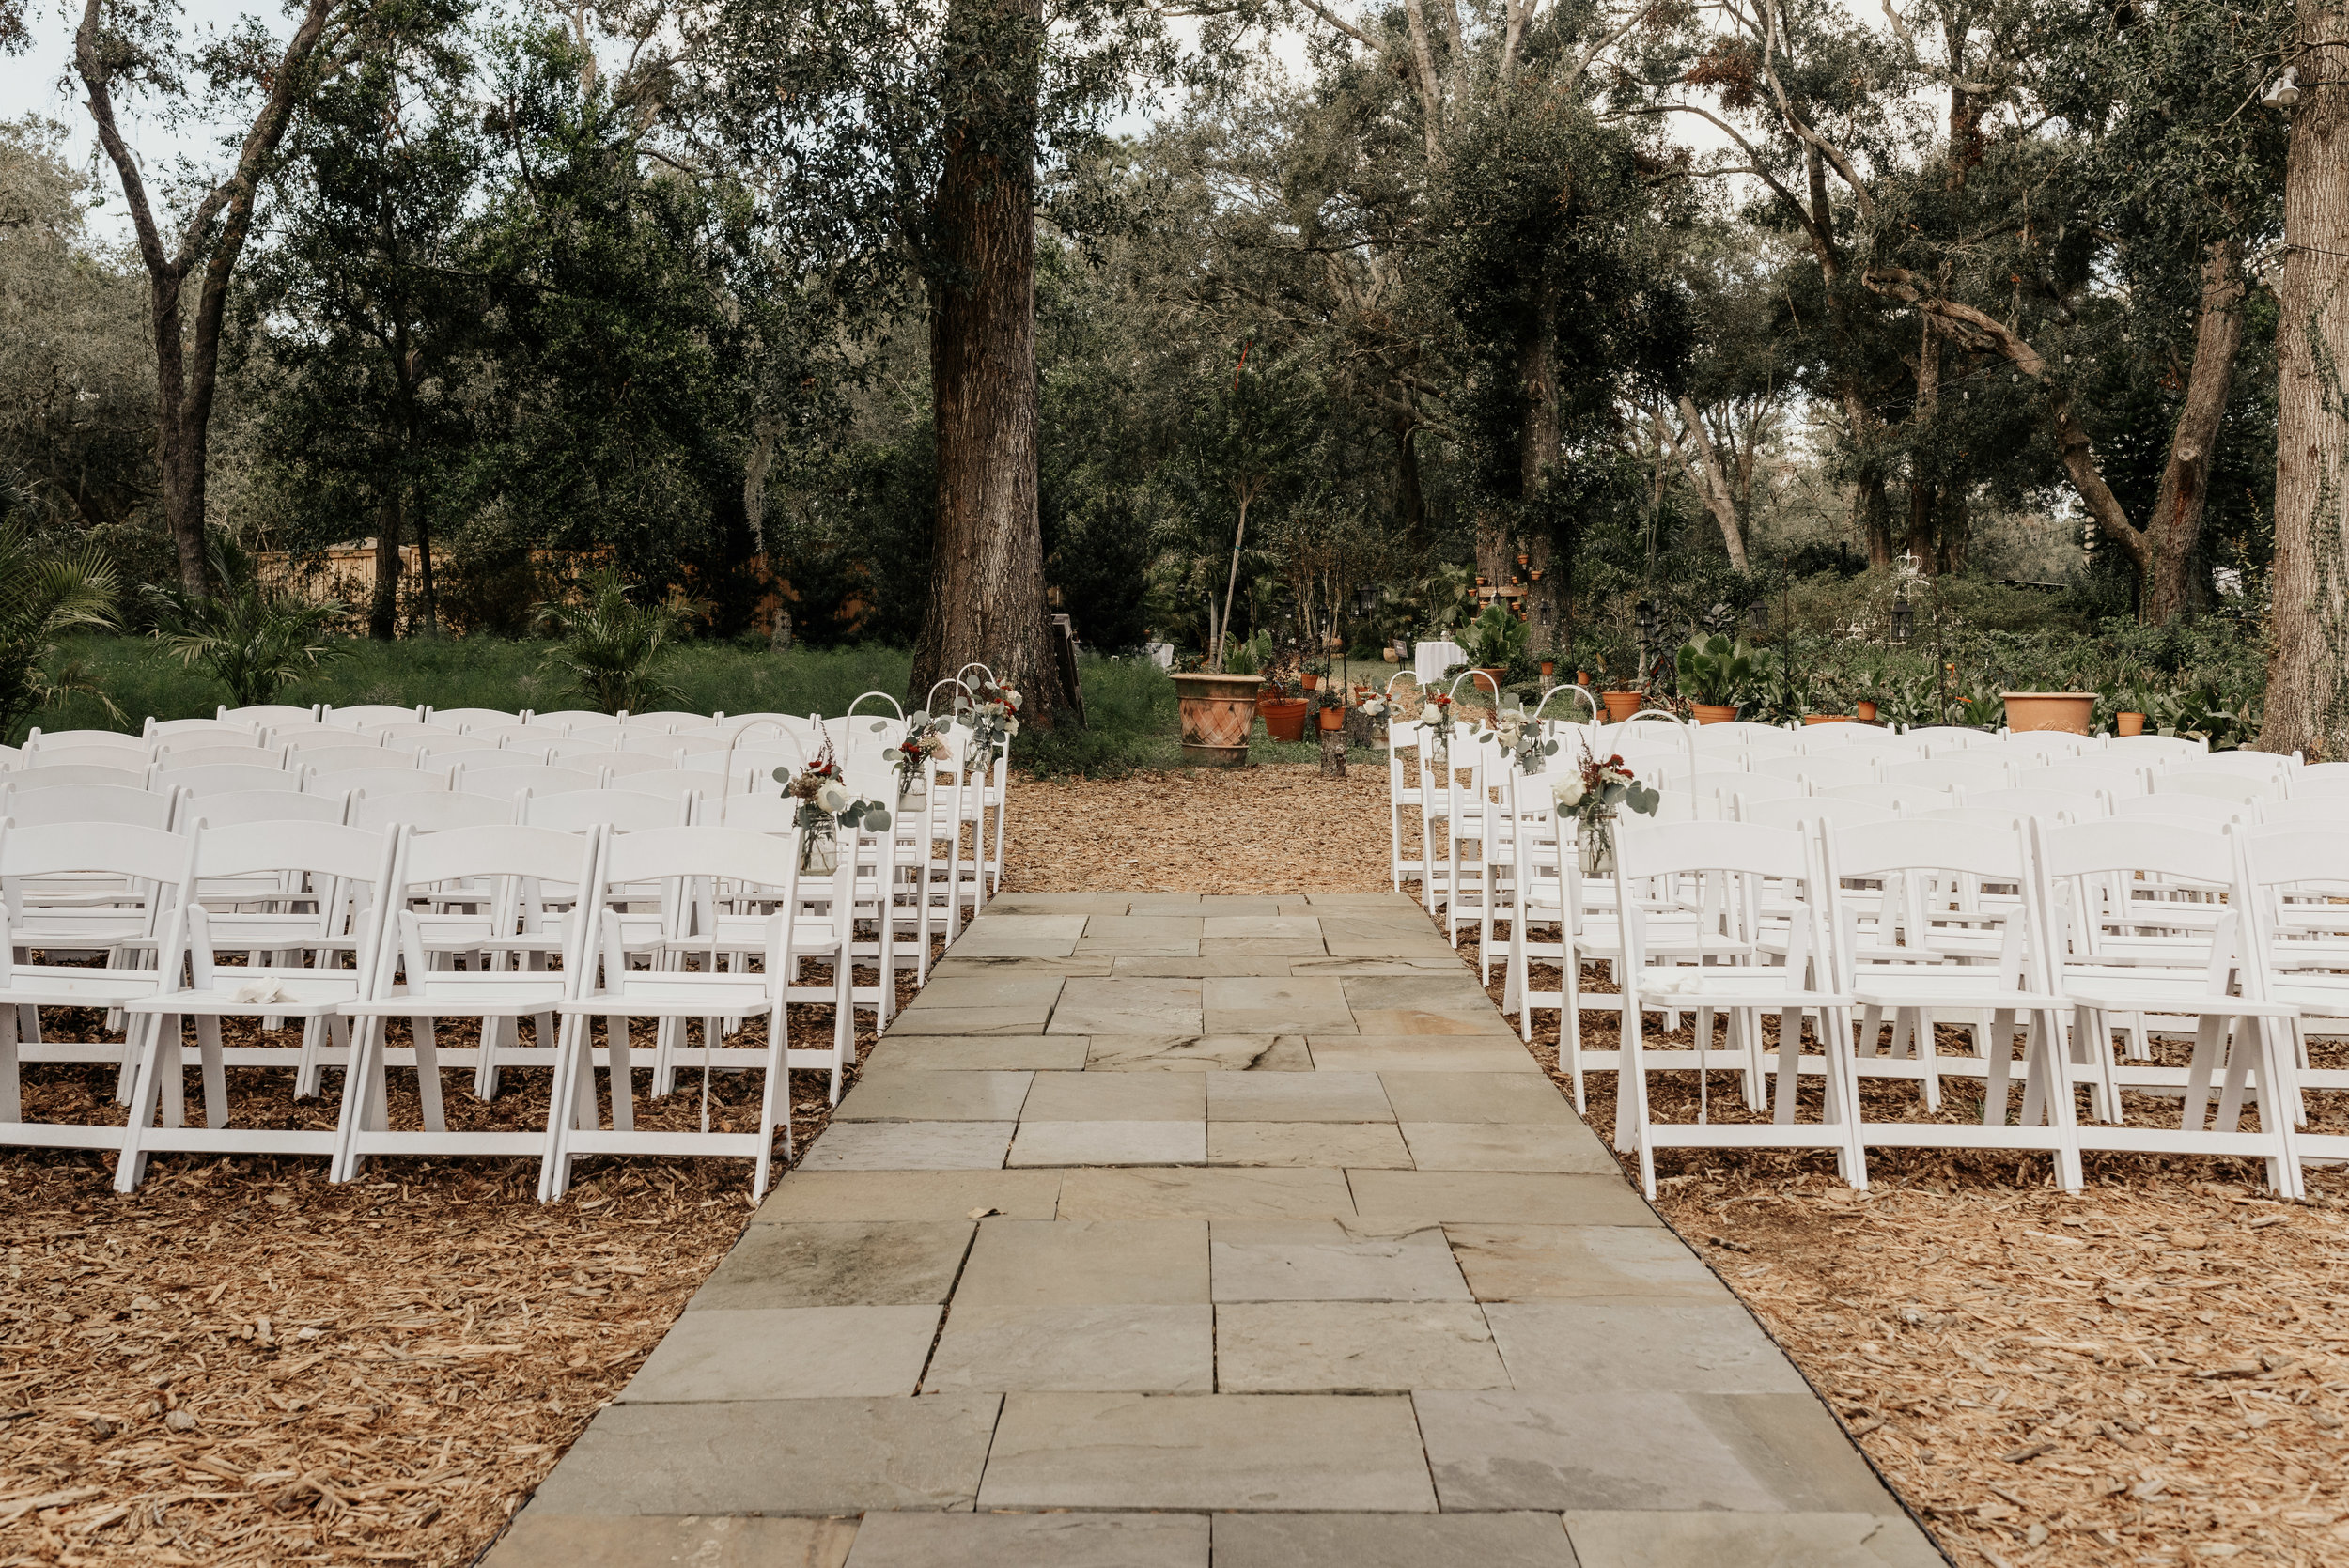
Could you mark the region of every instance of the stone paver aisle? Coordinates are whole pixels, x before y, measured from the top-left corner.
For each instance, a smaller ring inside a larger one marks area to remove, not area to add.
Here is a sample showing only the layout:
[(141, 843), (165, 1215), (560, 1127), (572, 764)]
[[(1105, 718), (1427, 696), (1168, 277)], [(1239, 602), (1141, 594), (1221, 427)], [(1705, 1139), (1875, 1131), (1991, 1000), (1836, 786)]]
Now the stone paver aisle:
[(1641, 1202), (1411, 900), (1395, 894), (1263, 898), (1026, 893), (998, 897), (896, 1022), (833, 1120), (616, 1403), (600, 1412), (489, 1560), (492, 1565), (677, 1563), (842, 1568), (1651, 1568), (1693, 1564), (1921, 1568), (1941, 1561), (1751, 1317)]

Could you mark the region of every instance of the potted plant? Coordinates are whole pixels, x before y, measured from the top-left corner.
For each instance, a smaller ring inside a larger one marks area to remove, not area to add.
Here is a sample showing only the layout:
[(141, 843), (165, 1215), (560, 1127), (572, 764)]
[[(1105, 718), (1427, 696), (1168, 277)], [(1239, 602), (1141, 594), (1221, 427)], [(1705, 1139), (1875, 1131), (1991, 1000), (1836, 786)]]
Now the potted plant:
[(1859, 722), (1872, 724), (1876, 722), (1878, 715), (1878, 704), (1873, 700), (1860, 700), (1854, 706)]
[(2091, 722), (2096, 697), (2095, 692), (2005, 691), (1999, 694), (2003, 703), (2007, 728), (2012, 731), (2060, 731), (2086, 736), (2091, 733)]
[(1256, 697), (1264, 683), (1257, 672), (1257, 660), (1252, 642), (1217, 650), (1212, 669), (1174, 674), (1171, 677), (1177, 687), (1183, 753), (1187, 765), (1233, 768), (1246, 764)]
[(1768, 655), (1750, 648), (1726, 635), (1717, 634), (1702, 641), (1684, 644), (1675, 655), (1680, 695), (1690, 703), (1696, 722), (1702, 725), (1735, 721), (1740, 705), (1753, 687), (1766, 677)]
[(2115, 696), (2114, 730), (2121, 737), (2137, 737), (2145, 734), (2149, 715), (2155, 708), (2160, 694), (2159, 690), (2139, 674), (2131, 678)]
[(1488, 606), (1461, 634), (1470, 665), (1489, 676), (1496, 697), (1512, 661), (1522, 654), (1531, 628), (1515, 617), (1501, 604)]
[(1333, 687), (1317, 691), (1315, 712), (1317, 726), (1322, 732), (1344, 729), (1346, 706), (1344, 695)]

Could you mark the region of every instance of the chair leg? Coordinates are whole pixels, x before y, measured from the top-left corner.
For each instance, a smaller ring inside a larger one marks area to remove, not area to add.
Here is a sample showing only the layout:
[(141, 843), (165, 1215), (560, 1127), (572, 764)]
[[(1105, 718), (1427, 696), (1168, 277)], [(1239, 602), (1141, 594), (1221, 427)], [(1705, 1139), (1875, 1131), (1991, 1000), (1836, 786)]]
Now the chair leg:
[(229, 1109), (222, 1053), (220, 1020), (216, 1015), (199, 1015), (195, 1023), (208, 1128), (220, 1129), (229, 1126)]
[[(139, 1066), (131, 1099), (131, 1113), (127, 1122), (114, 1185), (118, 1193), (134, 1191), (144, 1174), (147, 1157), (142, 1135), (155, 1114), (161, 1077), (164, 1067), (163, 1043), (167, 1036), (176, 1041), (181, 1024), (178, 1015), (130, 1015), (126, 1028), (134, 1036), (140, 1036)], [(174, 1073), (179, 1072), (175, 1049), (170, 1066)]]

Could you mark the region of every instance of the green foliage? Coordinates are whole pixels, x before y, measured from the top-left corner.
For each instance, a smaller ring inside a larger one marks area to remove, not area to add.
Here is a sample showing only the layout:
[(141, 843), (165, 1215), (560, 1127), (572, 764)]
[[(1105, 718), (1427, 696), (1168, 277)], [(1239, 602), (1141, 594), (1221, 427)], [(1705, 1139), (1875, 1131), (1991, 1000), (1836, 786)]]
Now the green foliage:
[(586, 703), (606, 713), (646, 712), (674, 706), (681, 698), (680, 691), (661, 675), (676, 638), (704, 614), (704, 607), (676, 596), (646, 606), (636, 603), (616, 571), (609, 568), (588, 577), (576, 602), (557, 599), (540, 606), (539, 623), (561, 639), (561, 651), (550, 658), (550, 664), (569, 674), (572, 691)]
[(336, 600), (315, 601), (263, 582), (251, 558), (232, 541), (216, 535), (210, 541), (207, 558), (216, 591), (209, 597), (193, 598), (177, 587), (148, 586), (145, 590), (157, 638), (188, 667), (203, 669), (226, 691), (230, 706), (271, 705), (288, 686), (306, 673), (344, 656), (332, 635), (346, 608)]
[(1472, 667), (1506, 669), (1521, 658), (1532, 629), (1508, 612), (1504, 606), (1497, 603), (1487, 606), (1463, 632), (1462, 643)]
[(1675, 659), (1678, 694), (1691, 702), (1721, 706), (1736, 706), (1777, 681), (1777, 660), (1767, 650), (1750, 647), (1727, 636), (1719, 635), (1682, 644)]
[(18, 726), (36, 711), (56, 707), (77, 693), (90, 696), (112, 711), (111, 699), (77, 661), (59, 660), (59, 638), (75, 629), (114, 626), (118, 584), (114, 566), (91, 546), (68, 558), (39, 550), (22, 522), (0, 519), (0, 740), (14, 741)]

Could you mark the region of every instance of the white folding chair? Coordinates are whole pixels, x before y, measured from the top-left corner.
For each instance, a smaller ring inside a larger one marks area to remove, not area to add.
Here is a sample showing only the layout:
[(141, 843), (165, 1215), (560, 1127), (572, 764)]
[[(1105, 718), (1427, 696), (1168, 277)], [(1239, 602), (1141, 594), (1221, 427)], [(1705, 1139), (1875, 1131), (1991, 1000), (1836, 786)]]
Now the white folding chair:
[(74, 787), (24, 787), (8, 775), (0, 775), (0, 818), (12, 819), (21, 827), (44, 827), (60, 823), (125, 824), (161, 830), (171, 830), (178, 798), (174, 790), (132, 789), (117, 785), (96, 784)]
[[(797, 961), (793, 945), (800, 875), (797, 839), (706, 827), (608, 835), (594, 909), (583, 906), (582, 986), (558, 1010), (563, 1019), (554, 1104), (544, 1197), (558, 1200), (568, 1192), (575, 1159), (591, 1154), (748, 1157), (755, 1161), (752, 1201), (764, 1198), (771, 1164), (773, 1127), (792, 1130), (787, 1069), (801, 1065), (839, 1071), (836, 1052), (790, 1048), (786, 991)], [(606, 1066), (613, 1105), (612, 1126), (599, 1126), (589, 1026), (596, 1017), (704, 1020), (704, 1059), (725, 1054), (764, 1073), (757, 1127), (747, 1133), (650, 1130), (633, 1126), (631, 1054), (624, 1021), (606, 1032)], [(764, 920), (763, 972), (631, 969), (616, 917), (602, 904), (610, 891), (650, 882), (679, 886), (707, 877), (764, 890), (774, 911)], [(767, 1038), (754, 1050), (725, 1053), (714, 1037), (714, 1019), (734, 1017), (762, 1017)]]
[[(97, 834), (79, 822), (23, 826), (0, 817), (0, 909), (5, 912), (6, 978), (0, 985), (0, 1143), (20, 1146), (110, 1149), (121, 1146), (120, 1127), (24, 1121), (20, 1068), (23, 1062), (104, 1063), (117, 1068), (117, 1097), (126, 1096), (148, 1019), (122, 1017), (124, 1004), (154, 993), (162, 981), (159, 969), (122, 961), (119, 955), (155, 947), (188, 880), (194, 842), (185, 835), (131, 824), (112, 824)], [(61, 938), (43, 915), (41, 890), (58, 883), (106, 882), (112, 889), (111, 930)], [(40, 1008), (100, 1008), (124, 1035), (117, 1044), (47, 1041), (40, 1029)], [(80, 950), (62, 943), (96, 937), (106, 961), (101, 968), (66, 960)]]
[(418, 768), (422, 759), (410, 750), (376, 745), (303, 745), (297, 741), (289, 750), (289, 766), (303, 766), (324, 773), (355, 768)]
[[(1655, 1194), (1655, 1151), (1681, 1147), (1786, 1147), (1833, 1151), (1841, 1177), (1856, 1188), (1867, 1183), (1857, 1134), (1857, 1086), (1848, 1048), (1852, 999), (1833, 986), (1834, 959), (1822, 928), (1822, 877), (1812, 839), (1798, 831), (1733, 821), (1619, 826), (1614, 833), (1614, 888), (1620, 916), (1622, 1037), (1614, 1143), (1618, 1150), (1637, 1148), (1642, 1190)], [(1742, 1062), (1762, 1060), (1766, 1051), (1762, 1018), (1779, 1016), (1774, 1104), (1768, 1123), (1721, 1123), (1706, 1117), (1704, 1089), (1710, 1063), (1721, 1055), (1710, 1039), (1715, 1015), (1727, 1017), (1730, 1054)], [(1657, 966), (1648, 940), (1653, 923), (1640, 885), (1663, 879), (1698, 881), (1697, 963)], [(1652, 1116), (1647, 1079), (1652, 1072), (1693, 1069), (1699, 1074), (1700, 1121), (1660, 1123)], [(1797, 1120), (1802, 1030), (1806, 1015), (1819, 1019), (1817, 1065), (1824, 1091), (1819, 1121)], [(1653, 1048), (1646, 1040), (1645, 1013), (1692, 1010), (1697, 1016), (1694, 1049), (1685, 1053)], [(1750, 937), (1766, 892), (1781, 899), (1791, 895), (1781, 963), (1755, 950)], [(1718, 920), (1723, 951), (1717, 955), (1701, 950)]]
[(471, 733), (507, 726), (520, 726), (521, 722), (518, 713), (480, 707), (462, 707), (444, 710), (433, 708), (428, 706), (423, 712), (423, 722)]
[[(518, 968), (508, 954), (472, 970), (453, 969), (428, 935), (428, 918), (405, 906), (458, 880), (490, 884), (485, 894), (495, 926), (512, 926), (533, 883), (555, 882), (587, 890), (596, 887), (606, 831), (597, 826), (579, 832), (489, 824), (426, 832), (403, 831), (392, 877), (396, 930), (380, 945), (366, 995), (342, 1008), (353, 1024), (353, 1057), (345, 1080), (334, 1181), (351, 1181), (366, 1159), (374, 1155), (539, 1156), (542, 1184), (554, 1141), (555, 1108), (567, 1104), (551, 1074), (547, 1127), (541, 1130), (450, 1130), (446, 1124), (442, 1069), (474, 1059), (478, 1094), (494, 1052), (511, 1062), (528, 1057), (559, 1067), (555, 1008), (581, 990), (591, 967), (583, 956), (583, 936), (593, 922), (575, 916), (555, 931), (551, 946), (561, 967), (549, 970), (544, 948), (534, 948)], [(423, 1128), (393, 1129), (387, 1116), (388, 1069), (404, 1059), (416, 1069)], [(482, 1043), (473, 1051), (440, 1049), (436, 1035), (439, 1021), (452, 1017), (476, 1020)], [(389, 1047), (386, 1030), (393, 1017), (411, 1018), (412, 1044), (403, 1051)], [(535, 1019), (537, 1045), (522, 1046), (519, 1029), (523, 1018)]]
[(316, 726), (319, 722), (321, 705), (296, 706), (272, 704), (231, 708), (223, 704), (216, 708), (216, 720), (223, 722), (246, 722), (276, 728)]
[[(330, 1129), (242, 1127), (231, 1125), (220, 1019), (232, 1017), (256, 1018), (265, 1034), (282, 1021), (300, 1020), (301, 1037), (296, 1046), (247, 1045), (234, 1054), (242, 1064), (278, 1066), (294, 1072), (296, 1094), (316, 1094), (319, 1072), (334, 1056), (347, 1060), (348, 1030), (338, 1009), (358, 998), (368, 976), (396, 835), (319, 823), (272, 822), (193, 831), (193, 864), (160, 952), (166, 986), (126, 1005), (156, 1020), (145, 1036), (115, 1184), (119, 1192), (135, 1189), (150, 1154), (166, 1151), (335, 1155), (338, 1133)], [(226, 917), (244, 922), (266, 919), (277, 926), (257, 942), (252, 932), (217, 934), (199, 893), (208, 879), (245, 880), (266, 875), (287, 878), (288, 900), (314, 904), (316, 916)], [(204, 1128), (184, 1126), (182, 1020), (194, 1022), (207, 1114)], [(296, 949), (311, 939), (319, 964), (224, 966), (215, 961), (218, 947)], [(347, 951), (355, 962), (348, 969), (329, 965)]]
[(410, 707), (381, 704), (366, 704), (344, 707), (326, 706), (320, 714), (321, 722), (328, 726), (351, 729), (403, 723), (422, 723), (426, 710), (422, 704)]
[(239, 826), (253, 822), (299, 821), (340, 824), (346, 821), (350, 798), (337, 795), (314, 795), (284, 790), (252, 790), (204, 794), (183, 794), (178, 822), (182, 831), (198, 821), (211, 827)]
[(306, 793), (330, 794), (349, 794), (362, 791), (372, 796), (398, 793), (447, 792), (452, 788), (451, 772), (436, 768), (355, 768), (312, 773), (303, 786)]
[(30, 757), (8, 774), (11, 783), (27, 789), (88, 785), (108, 785), (136, 789), (146, 789), (154, 769), (146, 764), (125, 767), (90, 764), (43, 765), (36, 758)]
[(251, 792), (300, 793), (310, 771), (306, 767), (276, 768), (219, 764), (187, 768), (158, 767), (149, 776), (148, 788), (159, 791), (179, 789), (197, 796)]

